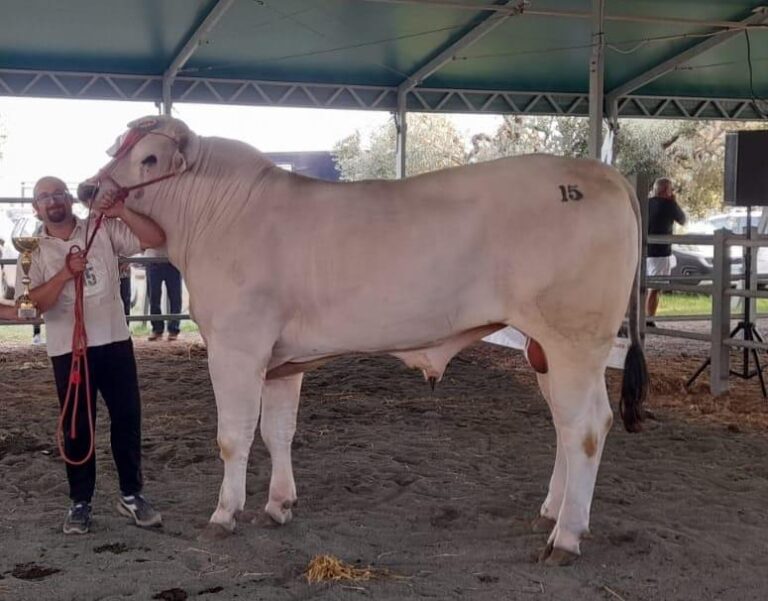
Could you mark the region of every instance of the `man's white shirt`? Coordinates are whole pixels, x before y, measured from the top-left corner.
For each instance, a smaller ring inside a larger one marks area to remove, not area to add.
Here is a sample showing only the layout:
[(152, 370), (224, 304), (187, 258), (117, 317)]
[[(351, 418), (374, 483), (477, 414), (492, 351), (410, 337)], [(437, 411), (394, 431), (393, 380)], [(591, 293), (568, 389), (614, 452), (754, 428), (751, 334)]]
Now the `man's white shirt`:
[[(105, 218), (97, 233), (87, 258), (88, 263), (84, 275), (84, 308), (86, 332), (89, 347), (100, 346), (129, 339), (130, 333), (127, 326), (119, 291), (119, 279), (118, 256), (131, 256), (141, 252), (139, 239), (121, 220)], [(32, 263), (29, 275), (31, 280), (30, 289), (34, 289), (52, 278), (63, 268), (70, 250), (74, 245), (84, 250), (87, 220), (76, 218), (76, 225), (69, 239), (65, 240), (49, 236), (43, 230), (38, 249), (32, 255)], [(47, 351), (49, 356), (58, 356), (71, 352), (74, 323), (75, 281), (70, 279), (65, 285), (56, 303), (43, 316), (46, 326)], [(16, 296), (20, 296), (24, 289), (21, 280), (23, 273), (19, 263), (16, 274)], [(92, 219), (88, 228), (91, 236), (96, 221)]]

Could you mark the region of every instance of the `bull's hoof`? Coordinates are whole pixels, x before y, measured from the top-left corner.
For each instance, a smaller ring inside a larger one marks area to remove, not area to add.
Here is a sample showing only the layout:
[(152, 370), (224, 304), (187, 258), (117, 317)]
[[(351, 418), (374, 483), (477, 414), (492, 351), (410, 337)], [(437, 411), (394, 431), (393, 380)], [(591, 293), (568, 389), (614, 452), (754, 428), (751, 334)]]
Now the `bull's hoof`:
[(567, 550), (555, 547), (550, 543), (541, 553), (539, 556), (539, 562), (551, 567), (555, 566), (559, 567), (572, 565), (577, 560), (579, 556), (578, 554)]
[(296, 503), (296, 501), (286, 500), (285, 501), (279, 502), (269, 501), (265, 507), (265, 511), (273, 521), (280, 525), (284, 525), (288, 523), (292, 520), (292, 509)]
[(260, 516), (261, 515), (257, 512), (249, 510), (243, 510), (235, 513), (235, 517), (236, 521), (240, 523), (245, 523), (252, 524), (257, 522)]
[(538, 533), (550, 533), (556, 524), (556, 520), (545, 516), (539, 515), (532, 521), (531, 526), (533, 532)]
[(234, 528), (230, 530), (221, 524), (213, 522), (209, 522), (200, 534), (198, 540), (205, 542), (221, 541), (226, 539), (233, 535), (234, 532)]

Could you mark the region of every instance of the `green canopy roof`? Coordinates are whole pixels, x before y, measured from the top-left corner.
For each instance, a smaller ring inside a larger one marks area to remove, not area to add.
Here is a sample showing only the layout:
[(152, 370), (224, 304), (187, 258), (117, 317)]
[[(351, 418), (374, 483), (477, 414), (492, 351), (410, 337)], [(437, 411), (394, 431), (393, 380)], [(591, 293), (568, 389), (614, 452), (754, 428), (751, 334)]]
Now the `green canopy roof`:
[[(587, 114), (592, 33), (591, 0), (531, 0), (527, 2), (494, 0), (59, 0), (3, 0), (0, 24), (0, 95), (161, 101), (163, 75), (170, 75), (172, 101), (350, 108), (395, 109), (398, 90), (406, 92), (408, 110)], [(768, 12), (754, 12), (762, 3), (748, 0), (605, 0), (605, 92), (618, 91), (619, 115), (727, 118), (763, 118), (768, 105), (757, 100), (768, 95), (768, 33), (760, 23), (768, 21)], [(641, 77), (667, 61), (666, 67), (655, 77)], [(640, 76), (639, 84), (623, 91), (622, 86)], [(738, 24), (751, 18), (749, 30)]]

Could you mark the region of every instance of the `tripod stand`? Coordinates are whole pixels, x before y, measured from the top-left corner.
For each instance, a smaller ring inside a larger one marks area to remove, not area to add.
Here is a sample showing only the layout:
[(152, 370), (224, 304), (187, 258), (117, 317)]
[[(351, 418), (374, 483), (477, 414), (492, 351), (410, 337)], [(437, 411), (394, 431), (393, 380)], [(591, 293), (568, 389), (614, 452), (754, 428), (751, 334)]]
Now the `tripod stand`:
[[(763, 397), (768, 399), (763, 373), (763, 367), (760, 362), (757, 349), (744, 347), (742, 351), (742, 370), (729, 370), (730, 374), (743, 379), (750, 379), (754, 376), (758, 376)], [(744, 306), (742, 319), (730, 333), (728, 338), (735, 338), (740, 332), (745, 341), (756, 341), (763, 343), (763, 338), (752, 321), (752, 303), (750, 297), (744, 297)], [(752, 253), (750, 246), (744, 246), (744, 290), (751, 290), (752, 267), (751, 263)], [(707, 367), (711, 362), (711, 357), (708, 357), (685, 384), (688, 389), (698, 377)], [(751, 240), (751, 206), (747, 206), (746, 231), (746, 237), (747, 241)], [(756, 365), (754, 370), (750, 369), (750, 352)]]

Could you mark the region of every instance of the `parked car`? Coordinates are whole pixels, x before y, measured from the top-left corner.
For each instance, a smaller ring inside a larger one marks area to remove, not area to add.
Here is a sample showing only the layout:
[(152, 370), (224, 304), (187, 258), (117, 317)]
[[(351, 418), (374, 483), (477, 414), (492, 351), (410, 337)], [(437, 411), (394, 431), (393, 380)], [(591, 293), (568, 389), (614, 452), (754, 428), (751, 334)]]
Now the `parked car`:
[[(712, 245), (674, 245), (673, 251), (678, 258), (678, 267), (672, 272), (676, 275), (711, 275), (712, 269), (713, 249)], [(729, 212), (713, 215), (701, 221), (689, 223), (686, 228), (686, 233), (693, 234), (713, 234), (715, 230), (724, 228), (742, 236), (746, 231), (747, 214), (745, 208), (733, 208)], [(730, 246), (730, 255), (733, 274), (743, 274), (743, 248), (739, 246)], [(758, 249), (757, 256), (757, 272), (759, 276), (768, 276), (768, 247)], [(761, 220), (761, 209), (752, 210), (752, 226), (757, 227)]]
[[(674, 276), (699, 276), (700, 279), (686, 281), (684, 285), (697, 285), (703, 282), (711, 281), (713, 274), (713, 254), (712, 247), (693, 245), (673, 245), (672, 252), (676, 260), (676, 264), (671, 273)], [(731, 256), (732, 271), (735, 273), (740, 273), (742, 262), (742, 256)]]

